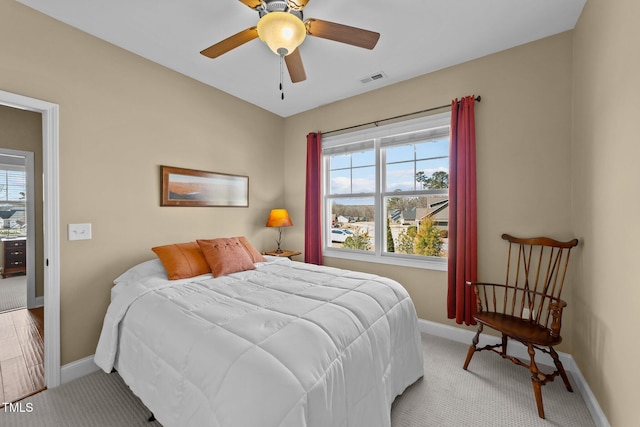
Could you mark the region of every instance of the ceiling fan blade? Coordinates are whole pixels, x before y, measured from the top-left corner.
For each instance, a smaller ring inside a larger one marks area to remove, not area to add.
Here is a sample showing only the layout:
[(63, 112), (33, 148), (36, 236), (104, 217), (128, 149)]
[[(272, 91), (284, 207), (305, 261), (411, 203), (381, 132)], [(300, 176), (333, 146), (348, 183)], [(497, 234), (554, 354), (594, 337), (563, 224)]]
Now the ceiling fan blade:
[(259, 6), (260, 6), (261, 2), (260, 0), (239, 0), (240, 2), (253, 9), (254, 9)]
[(306, 80), (306, 75), (303, 64), (299, 49), (296, 49), (290, 54), (284, 57), (285, 61), (292, 83), (300, 82)]
[(380, 34), (375, 32), (332, 22), (314, 19), (309, 19), (305, 21), (307, 30), (307, 34), (313, 36), (332, 40), (368, 49), (373, 49), (379, 40)]
[(201, 54), (210, 58), (215, 58), (258, 37), (257, 27), (251, 27), (227, 38), (201, 51)]
[(307, 4), (310, 0), (287, 0), (287, 5), (289, 9), (297, 11), (301, 11)]

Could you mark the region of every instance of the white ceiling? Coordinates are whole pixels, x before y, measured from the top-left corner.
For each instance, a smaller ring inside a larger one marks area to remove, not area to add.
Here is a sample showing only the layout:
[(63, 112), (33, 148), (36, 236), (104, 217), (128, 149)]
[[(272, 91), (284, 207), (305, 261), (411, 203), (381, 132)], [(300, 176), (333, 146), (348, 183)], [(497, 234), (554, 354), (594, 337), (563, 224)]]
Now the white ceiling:
[[(258, 22), (258, 13), (236, 0), (112, 0), (108, 1), (66, 0), (17, 0), (22, 3), (54, 18), (127, 50), (284, 117), (506, 49), (574, 28), (586, 0), (311, 0), (304, 10), (304, 18), (316, 18), (380, 32), (381, 36), (377, 46), (371, 51), (316, 37), (307, 37), (300, 49), (307, 76), (307, 81), (291, 84), (285, 69), (285, 99), (281, 101), (279, 88), (280, 60), (257, 38), (213, 60), (198, 53), (205, 48)], [(365, 84), (360, 79), (383, 71), (387, 78)]]

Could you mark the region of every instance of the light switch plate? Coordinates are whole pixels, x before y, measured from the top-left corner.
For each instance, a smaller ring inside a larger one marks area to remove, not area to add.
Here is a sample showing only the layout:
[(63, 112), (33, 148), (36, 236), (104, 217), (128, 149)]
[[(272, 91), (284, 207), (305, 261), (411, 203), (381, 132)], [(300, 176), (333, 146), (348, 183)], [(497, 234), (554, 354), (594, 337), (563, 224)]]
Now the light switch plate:
[(68, 240), (72, 241), (73, 240), (88, 240), (92, 238), (91, 223), (86, 223), (82, 224), (68, 224)]

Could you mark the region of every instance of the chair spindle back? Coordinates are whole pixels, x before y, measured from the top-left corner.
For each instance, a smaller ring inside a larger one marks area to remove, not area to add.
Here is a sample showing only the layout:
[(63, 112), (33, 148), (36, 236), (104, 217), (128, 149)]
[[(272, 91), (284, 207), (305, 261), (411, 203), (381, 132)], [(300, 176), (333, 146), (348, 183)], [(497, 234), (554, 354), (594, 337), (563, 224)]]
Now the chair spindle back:
[(552, 311), (549, 304), (557, 304), (564, 305), (560, 298), (563, 288), (571, 249), (579, 242), (575, 239), (567, 242), (563, 242), (544, 237), (527, 239), (513, 237), (505, 233), (501, 237), (509, 242), (505, 287), (498, 291), (494, 286), (489, 292), (493, 295), (488, 295), (485, 287), (484, 292), (485, 307), (492, 311), (526, 319), (548, 329), (553, 321)]

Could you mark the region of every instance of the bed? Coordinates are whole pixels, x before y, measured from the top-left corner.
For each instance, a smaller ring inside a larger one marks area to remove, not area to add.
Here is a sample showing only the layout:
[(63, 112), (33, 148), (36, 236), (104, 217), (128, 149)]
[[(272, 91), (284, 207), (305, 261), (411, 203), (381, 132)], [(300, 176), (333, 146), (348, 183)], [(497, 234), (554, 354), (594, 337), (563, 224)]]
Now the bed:
[(254, 268), (214, 277), (210, 272), (185, 279), (169, 280), (163, 263), (156, 259), (139, 264), (116, 279), (94, 360), (107, 373), (116, 370), (127, 384), (164, 426), (293, 427), (390, 427), (390, 407), (394, 399), (423, 375), (423, 356), (414, 305), (405, 289), (393, 280), (374, 275), (296, 262), (285, 258), (265, 257), (263, 262), (252, 263)]

